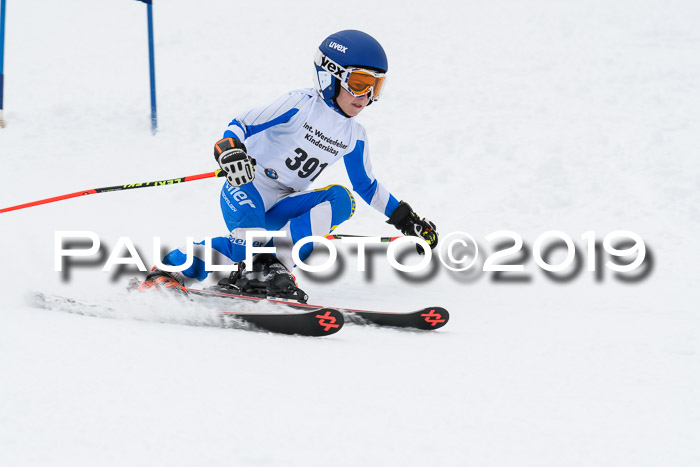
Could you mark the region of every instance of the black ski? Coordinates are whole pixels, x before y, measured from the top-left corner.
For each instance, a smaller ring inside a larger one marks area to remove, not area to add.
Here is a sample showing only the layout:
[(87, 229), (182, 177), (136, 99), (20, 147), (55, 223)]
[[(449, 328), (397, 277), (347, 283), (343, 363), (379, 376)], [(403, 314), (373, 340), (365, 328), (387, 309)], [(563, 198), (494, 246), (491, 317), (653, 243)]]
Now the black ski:
[(160, 316), (146, 312), (138, 314), (125, 313), (121, 305), (113, 306), (97, 304), (60, 296), (38, 293), (33, 293), (30, 297), (30, 305), (37, 308), (62, 311), (81, 315), (108, 318), (122, 318), (127, 316), (131, 319), (166, 322), (199, 326), (209, 326), (250, 330), (259, 330), (290, 335), (298, 335), (315, 337), (331, 335), (339, 331), (345, 322), (342, 312), (334, 309), (322, 307), (316, 307), (298, 312), (288, 313), (286, 307), (280, 307), (279, 312), (272, 311), (256, 312), (241, 312), (217, 309), (208, 313), (197, 313), (197, 309), (192, 315)]
[(317, 337), (334, 334), (340, 330), (344, 323), (344, 315), (337, 310), (329, 308), (322, 308), (298, 313), (244, 313), (228, 311), (219, 312), (224, 323), (230, 318), (243, 320), (269, 332)]
[[(409, 312), (386, 312), (352, 309), (346, 309), (301, 303), (293, 301), (234, 294), (212, 290), (188, 289), (189, 298), (182, 297), (186, 303), (207, 305), (201, 311), (208, 308), (208, 313), (200, 314), (196, 309), (191, 315), (171, 317), (158, 317), (147, 312), (141, 313), (125, 313), (122, 305), (112, 306), (89, 303), (69, 298), (39, 293), (33, 294), (31, 304), (39, 308), (60, 310), (83, 315), (113, 318), (126, 317), (151, 321), (160, 321), (199, 326), (210, 326), (265, 331), (284, 334), (292, 334), (317, 337), (331, 335), (339, 331), (346, 322), (363, 325), (368, 324), (401, 328), (411, 328), (430, 331), (442, 328), (449, 320), (449, 312), (441, 307), (429, 307)], [(251, 304), (257, 302), (268, 307), (265, 311), (253, 311), (250, 306), (241, 309), (235, 305), (235, 301)]]
[[(190, 295), (205, 298), (217, 302), (221, 299), (235, 299), (247, 301), (261, 301), (285, 306), (301, 310), (335, 310), (340, 311), (347, 321), (356, 324), (369, 324), (405, 328), (412, 328), (424, 330), (433, 330), (438, 329), (446, 325), (449, 319), (449, 312), (441, 307), (429, 307), (409, 312), (385, 312), (340, 308), (336, 307), (330, 308), (322, 306), (277, 299), (228, 293), (215, 290), (187, 289)], [(229, 312), (221, 312), (225, 314)]]
[[(417, 311), (409, 312), (379, 312), (341, 309), (340, 311), (352, 322), (356, 324), (373, 324), (383, 326), (388, 326), (406, 328), (414, 328), (424, 330), (434, 330), (445, 326), (449, 319), (449, 312), (445, 309), (441, 307), (429, 307)], [(359, 322), (353, 319), (354, 316), (359, 317), (363, 322)]]

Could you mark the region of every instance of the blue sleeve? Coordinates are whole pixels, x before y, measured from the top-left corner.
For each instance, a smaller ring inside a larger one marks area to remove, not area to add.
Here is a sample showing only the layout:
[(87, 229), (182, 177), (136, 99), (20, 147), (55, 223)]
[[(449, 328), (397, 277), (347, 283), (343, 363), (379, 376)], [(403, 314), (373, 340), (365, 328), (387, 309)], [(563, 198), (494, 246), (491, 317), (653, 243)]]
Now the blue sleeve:
[(356, 145), (352, 151), (344, 156), (344, 163), (354, 191), (359, 194), (362, 199), (375, 209), (389, 217), (399, 204), (398, 200), (380, 183), (376, 179), (373, 175), (370, 161), (369, 160), (366, 142), (363, 140), (357, 140)]

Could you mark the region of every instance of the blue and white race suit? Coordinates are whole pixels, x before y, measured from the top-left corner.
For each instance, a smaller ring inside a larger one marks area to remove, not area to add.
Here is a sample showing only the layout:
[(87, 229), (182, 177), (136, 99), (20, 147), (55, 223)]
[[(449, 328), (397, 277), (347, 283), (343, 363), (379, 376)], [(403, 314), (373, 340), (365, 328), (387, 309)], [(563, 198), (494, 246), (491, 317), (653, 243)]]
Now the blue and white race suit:
[[(373, 176), (365, 129), (353, 118), (347, 118), (329, 107), (313, 88), (291, 91), (268, 105), (255, 108), (233, 119), (222, 136), (236, 138), (245, 144), (249, 155), (256, 160), (254, 181), (240, 187), (233, 187), (225, 181), (221, 193), (221, 209), (230, 235), (212, 239), (214, 264), (231, 264), (245, 259), (246, 231), (285, 231), (287, 236), (272, 239), (279, 260), (291, 270), (293, 266), (292, 249), (294, 243), (310, 235), (325, 236), (352, 216), (355, 210), (355, 200), (349, 189), (339, 185), (330, 185), (324, 188), (308, 191), (311, 184), (332, 164), (342, 159), (354, 191), (372, 207), (389, 217), (400, 202)], [(209, 274), (204, 265), (203, 241), (195, 245), (194, 264), (182, 272), (186, 277), (202, 280)], [(185, 262), (185, 253), (179, 249), (171, 252), (164, 259), (164, 264), (179, 265)], [(308, 242), (298, 253), (303, 261), (312, 252), (313, 244)]]

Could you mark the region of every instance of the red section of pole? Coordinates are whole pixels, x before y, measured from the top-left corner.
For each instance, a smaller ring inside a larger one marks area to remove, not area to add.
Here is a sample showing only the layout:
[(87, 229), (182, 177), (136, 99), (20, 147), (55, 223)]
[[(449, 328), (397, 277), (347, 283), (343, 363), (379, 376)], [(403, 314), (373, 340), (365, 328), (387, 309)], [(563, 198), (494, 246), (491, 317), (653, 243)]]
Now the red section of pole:
[(216, 177), (223, 176), (222, 171), (220, 169), (213, 172), (183, 177), (185, 182), (203, 179), (206, 178), (211, 178)]
[(209, 178), (225, 176), (221, 169), (211, 172), (166, 180), (129, 184), (98, 188), (94, 188), (54, 197), (0, 209), (0, 213), (8, 212), (35, 206), (45, 204), (86, 195), (115, 191), (119, 191), (131, 189), (158, 186), (171, 185), (177, 183), (181, 183)]
[(93, 189), (88, 189), (90, 190), (86, 190), (45, 199), (31, 202), (19, 205), (6, 208), (0, 209), (0, 213), (8, 212), (12, 211), (26, 208), (39, 205), (77, 197), (97, 193), (97, 191)]

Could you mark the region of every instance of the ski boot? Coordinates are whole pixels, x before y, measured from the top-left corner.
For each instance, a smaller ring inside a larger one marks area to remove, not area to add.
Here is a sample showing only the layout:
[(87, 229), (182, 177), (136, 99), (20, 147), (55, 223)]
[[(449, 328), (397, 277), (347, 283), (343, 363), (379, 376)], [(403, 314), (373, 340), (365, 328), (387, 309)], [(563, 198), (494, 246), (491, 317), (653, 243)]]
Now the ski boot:
[(213, 289), (228, 293), (234, 293), (265, 298), (281, 298), (295, 300), (305, 304), (309, 296), (298, 287), (295, 278), (279, 260), (272, 254), (265, 253), (254, 256), (252, 268), (247, 270), (244, 262), (239, 262), (239, 269), (231, 273), (229, 278), (223, 279)]
[(131, 290), (148, 291), (152, 290), (159, 291), (164, 291), (175, 294), (185, 296), (188, 294), (187, 290), (184, 285), (184, 280), (180, 274), (176, 272), (169, 272), (158, 269), (154, 266), (143, 282), (139, 283), (137, 278), (132, 279), (128, 289)]

